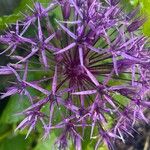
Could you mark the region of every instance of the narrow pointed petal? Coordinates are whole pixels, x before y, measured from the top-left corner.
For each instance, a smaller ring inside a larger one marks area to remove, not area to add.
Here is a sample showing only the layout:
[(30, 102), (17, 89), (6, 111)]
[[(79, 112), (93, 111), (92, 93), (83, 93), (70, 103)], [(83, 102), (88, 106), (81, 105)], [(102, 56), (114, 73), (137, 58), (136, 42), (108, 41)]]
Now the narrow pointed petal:
[(76, 147), (76, 150), (82, 150), (81, 144), (81, 140), (78, 136), (75, 141), (76, 141), (76, 145), (75, 143)]
[(136, 85), (135, 84), (135, 65), (133, 65), (132, 68), (132, 86)]
[(123, 44), (120, 48), (120, 49), (128, 46), (131, 44), (134, 44), (137, 40), (139, 38), (135, 37), (133, 38), (132, 38)]
[(110, 90), (118, 90), (122, 89), (135, 90), (135, 88), (127, 85), (120, 85), (116, 86), (112, 86), (109, 88), (107, 89)]
[(24, 111), (25, 112), (26, 112), (35, 108), (37, 108), (45, 104), (49, 101), (49, 97), (47, 97), (43, 99), (34, 104), (33, 104)]
[(142, 62), (146, 62), (141, 60), (140, 59), (133, 56), (129, 55), (124, 52), (120, 52), (122, 53), (119, 53), (122, 57), (133, 61)]
[(52, 84), (52, 91), (53, 95), (55, 95), (57, 87), (57, 65), (55, 68), (55, 71)]
[(44, 89), (39, 86), (32, 83), (31, 83), (24, 81), (22, 82), (29, 86), (41, 92), (46, 95), (49, 95), (51, 93), (49, 91)]
[(60, 23), (73, 24), (80, 24), (81, 22), (81, 20), (76, 20), (78, 21), (59, 21)]
[(54, 109), (54, 104), (52, 102), (50, 105), (50, 109), (49, 122), (49, 126), (50, 128), (52, 124), (52, 120)]
[(9, 63), (9, 67), (10, 66), (16, 69), (23, 69), (23, 65), (21, 64), (15, 64)]
[(104, 97), (108, 102), (108, 103), (114, 107), (115, 109), (116, 107), (116, 106), (111, 98), (110, 96), (109, 98), (109, 96), (105, 94)]
[(26, 24), (23, 29), (21, 33), (20, 34), (21, 37), (28, 29), (31, 24), (32, 21), (30, 21), (27, 23)]
[(93, 119), (91, 130), (90, 135), (90, 139), (92, 139), (95, 126), (96, 119), (95, 116), (97, 114), (94, 114)]
[(94, 52), (98, 53), (99, 54), (103, 54), (107, 52), (107, 50), (103, 50), (103, 49), (96, 48), (92, 46), (87, 43), (84, 44), (88, 47), (88, 48)]
[(22, 81), (19, 75), (16, 71), (17, 70), (13, 69), (10, 65), (7, 65), (14, 74), (19, 82), (21, 82)]
[(38, 36), (40, 41), (42, 42), (43, 40), (43, 35), (41, 27), (40, 18), (38, 16)]
[(71, 37), (76, 40), (77, 38), (78, 37), (67, 28), (58, 21), (56, 19), (56, 21), (63, 30)]
[(119, 75), (118, 72), (117, 61), (115, 56), (113, 54), (113, 63), (115, 72), (117, 76)]
[(10, 56), (15, 52), (15, 51), (17, 47), (17, 45), (14, 45), (11, 50), (11, 52), (7, 55)]
[(144, 116), (146, 115), (144, 115), (142, 110), (139, 110), (139, 114), (140, 114), (142, 119), (148, 124), (149, 124), (149, 120)]
[(85, 67), (84, 68), (88, 76), (95, 85), (98, 86), (100, 85), (95, 76)]
[(45, 68), (48, 68), (49, 66), (47, 61), (47, 57), (46, 54), (45, 49), (42, 49), (41, 52), (43, 64), (44, 64)]
[(26, 95), (30, 101), (31, 103), (32, 104), (33, 104), (33, 100), (30, 94), (27, 90), (23, 90), (25, 91), (24, 95)]
[(3, 96), (0, 96), (0, 99), (4, 99), (6, 97), (16, 94), (18, 92), (18, 88), (14, 87), (12, 87), (5, 93), (1, 95)]
[(11, 57), (11, 59), (15, 60), (19, 60), (19, 61), (23, 59), (23, 57), (22, 56), (14, 55), (9, 57)]
[(16, 25), (16, 34), (19, 34), (19, 25), (17, 20)]
[(0, 69), (0, 75), (6, 75), (13, 74), (12, 70), (8, 67), (4, 66), (1, 66)]
[(83, 50), (80, 46), (79, 49), (79, 57), (81, 66), (84, 66), (83, 57), (84, 57), (83, 54)]
[(146, 101), (141, 104), (146, 107), (148, 107), (146, 106), (150, 107), (150, 101)]
[(25, 138), (26, 139), (27, 139), (29, 135), (34, 128), (35, 124), (35, 122), (33, 122), (33, 125), (32, 123), (29, 129)]
[(80, 134), (76, 133), (78, 132), (72, 128), (72, 130), (74, 133), (78, 138), (83, 140), (83, 139)]
[(119, 139), (121, 138), (117, 135), (111, 132), (106, 133), (111, 137), (114, 138)]
[(28, 68), (28, 63), (29, 62), (25, 63), (25, 66), (23, 78), (24, 82), (27, 78)]
[(86, 91), (75, 92), (71, 94), (75, 95), (89, 95), (97, 93), (97, 90), (88, 90)]
[(1, 55), (5, 53), (10, 50), (13, 46), (14, 45), (10, 45), (9, 47), (2, 52), (0, 54)]
[(36, 43), (30, 39), (23, 37), (19, 35), (17, 36), (23, 41), (31, 44), (36, 45)]
[(18, 62), (16, 63), (19, 63), (27, 61), (30, 57), (34, 56), (34, 55), (39, 49), (38, 48), (34, 49), (36, 48), (32, 49), (32, 52), (24, 58)]
[(102, 139), (98, 139), (97, 144), (96, 142), (95, 149), (93, 150), (98, 150), (98, 148), (102, 141)]
[(19, 129), (23, 128), (21, 127), (24, 126), (24, 124), (26, 124), (28, 122), (29, 118), (27, 116), (17, 127), (15, 130), (15, 132)]
[(80, 17), (83, 19), (83, 16), (79, 8), (76, 4), (74, 0), (70, 0), (71, 4), (72, 3)]
[(69, 50), (76, 46), (76, 45), (75, 41), (74, 43), (72, 43), (66, 47), (62, 49), (57, 52), (53, 53), (56, 54), (60, 54)]
[(48, 37), (44, 42), (44, 43), (48, 44), (55, 36), (57, 34), (54, 33)]

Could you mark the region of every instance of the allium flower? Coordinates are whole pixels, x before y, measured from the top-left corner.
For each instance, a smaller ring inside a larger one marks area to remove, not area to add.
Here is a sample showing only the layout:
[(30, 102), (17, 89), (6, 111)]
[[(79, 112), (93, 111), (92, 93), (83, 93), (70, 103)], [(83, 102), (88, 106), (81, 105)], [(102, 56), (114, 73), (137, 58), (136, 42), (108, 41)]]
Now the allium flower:
[[(24, 15), (24, 20), (17, 21), (15, 25), (10, 26), (8, 30), (0, 37), (0, 40), (3, 45), (7, 45), (6, 49), (0, 53), (9, 56), (11, 61), (8, 65), (0, 67), (0, 75), (13, 75), (16, 79), (5, 93), (2, 93), (1, 98), (13, 95), (17, 93), (21, 95), (26, 95), (31, 102), (31, 106), (22, 112), (21, 114), (25, 115), (25, 119), (18, 125), (17, 129), (29, 128), (27, 135), (36, 127), (36, 123), (40, 121), (44, 129), (44, 138), (51, 134), (51, 130), (61, 130), (62, 132), (56, 141), (59, 149), (67, 149), (70, 138), (73, 142), (76, 150), (82, 150), (82, 143), (85, 139), (85, 129), (90, 130), (90, 139), (97, 139), (96, 150), (103, 141), (107, 145), (109, 149), (113, 149), (115, 139), (121, 139), (124, 143), (126, 136), (133, 136), (134, 126), (137, 121), (144, 121), (149, 124), (149, 121), (144, 114), (145, 109), (150, 108), (150, 102), (148, 96), (150, 89), (149, 75), (150, 73), (150, 53), (147, 45), (148, 39), (138, 32), (138, 28), (142, 25), (145, 19), (136, 17), (138, 9), (126, 14), (119, 4), (119, 0), (107, 0), (103, 1), (95, 0), (53, 0), (47, 7), (43, 7), (41, 3), (35, 3), (34, 8), (30, 8), (31, 12)], [(46, 78), (31, 80), (28, 75), (37, 71), (45, 72)], [(60, 17), (53, 18), (52, 16), (56, 9), (60, 13)], [(49, 114), (43, 112), (42, 108), (47, 105), (49, 106)], [(39, 95), (34, 95), (30, 90), (31, 88), (40, 92)], [(113, 123), (110, 127), (110, 117)], [(34, 96), (42, 98), (38, 100)], [(57, 120), (58, 115), (60, 119)]]

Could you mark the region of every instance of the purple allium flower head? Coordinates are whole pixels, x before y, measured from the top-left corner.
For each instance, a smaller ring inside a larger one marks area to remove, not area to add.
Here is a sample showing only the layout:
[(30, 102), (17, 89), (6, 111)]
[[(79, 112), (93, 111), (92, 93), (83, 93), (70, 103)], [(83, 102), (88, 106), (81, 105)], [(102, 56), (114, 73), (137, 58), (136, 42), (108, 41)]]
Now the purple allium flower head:
[[(0, 67), (0, 75), (14, 75), (15, 79), (5, 93), (1, 93), (1, 99), (15, 94), (26, 95), (31, 102), (31, 106), (22, 112), (21, 114), (25, 115), (25, 119), (18, 125), (17, 129), (29, 128), (27, 135), (36, 127), (37, 121), (43, 125), (44, 133), (43, 139), (51, 134), (51, 130), (61, 130), (62, 132), (56, 141), (56, 143), (60, 149), (66, 149), (68, 146), (68, 141), (72, 139), (76, 150), (82, 150), (82, 143), (85, 139), (86, 128), (90, 131), (89, 138), (98, 140), (95, 148), (96, 150), (103, 141), (107, 145), (109, 149), (113, 149), (115, 139), (120, 139), (124, 142), (126, 136), (133, 136), (132, 132), (137, 121), (144, 121), (149, 124), (149, 121), (144, 114), (145, 110), (150, 108), (150, 103), (148, 95), (150, 91), (149, 85), (150, 63), (150, 55), (148, 45), (148, 38), (143, 36), (138, 30), (145, 20), (144, 18), (136, 18), (139, 7), (126, 15), (125, 11), (120, 7), (119, 0), (107, 0), (103, 1), (93, 0), (53, 0), (46, 8), (39, 3), (34, 3), (34, 8), (30, 8), (30, 15), (24, 13), (24, 19), (11, 26), (4, 34), (0, 36), (0, 42), (8, 47), (0, 53), (9, 56), (11, 61), (8, 65)], [(46, 78), (37, 79), (29, 78), (30, 74), (34, 74), (35, 71), (45, 73)], [(30, 90), (31, 88), (40, 92), (39, 95), (34, 95)], [(43, 107), (49, 105), (49, 114), (43, 111)], [(54, 19), (52, 16), (56, 10), (61, 14)], [(110, 127), (110, 118), (114, 121)], [(57, 120), (58, 115), (60, 119)], [(38, 101), (36, 97), (39, 97)]]

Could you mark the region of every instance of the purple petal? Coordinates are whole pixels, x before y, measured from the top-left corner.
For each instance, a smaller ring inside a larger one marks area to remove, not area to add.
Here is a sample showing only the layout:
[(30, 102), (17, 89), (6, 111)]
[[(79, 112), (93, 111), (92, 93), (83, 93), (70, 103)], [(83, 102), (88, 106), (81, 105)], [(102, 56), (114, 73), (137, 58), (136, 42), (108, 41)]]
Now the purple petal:
[(58, 21), (56, 19), (56, 21), (65, 32), (71, 37), (76, 40), (77, 38), (78, 37), (67, 28)]
[(6, 75), (13, 74), (12, 70), (8, 67), (4, 66), (1, 66), (0, 69), (0, 75)]
[(75, 146), (76, 144), (76, 150), (82, 150), (81, 141), (81, 139), (77, 136), (75, 140), (76, 141)]
[(109, 101), (107, 102), (115, 108), (116, 108), (116, 106), (110, 96), (109, 96), (105, 94), (104, 97), (106, 100), (107, 101)]
[(11, 56), (15, 51), (17, 47), (17, 45), (14, 45), (11, 50), (11, 51), (8, 56)]
[(31, 53), (24, 58), (17, 63), (19, 63), (27, 61), (30, 57), (34, 56), (34, 54), (40, 49), (36, 48), (33, 48)]
[(70, 0), (71, 4), (72, 3), (80, 17), (83, 19), (83, 16), (79, 8), (74, 1), (75, 0)]
[(39, 108), (40, 107), (47, 103), (49, 101), (49, 97), (48, 97), (44, 98), (44, 99), (37, 102), (38, 103), (33, 104), (24, 111), (23, 113), (33, 109)]
[(135, 76), (135, 65), (133, 65), (132, 68), (132, 86), (134, 86)]
[(49, 120), (49, 126), (50, 128), (52, 124), (52, 120), (54, 109), (54, 104), (52, 102), (50, 105), (50, 113), (49, 117), (50, 115)]
[(123, 44), (120, 48), (121, 49), (128, 46), (128, 45), (133, 44), (133, 46), (136, 41), (137, 41), (137, 37), (133, 37), (135, 38), (132, 38)]
[(21, 40), (28, 43), (35, 45), (36, 45), (36, 43), (30, 39), (23, 37), (19, 35), (18, 36), (20, 39)]
[(13, 46), (13, 45), (12, 43), (9, 47), (2, 52), (0, 54), (1, 55), (10, 50)]
[(67, 51), (72, 48), (76, 46), (76, 45), (75, 41), (74, 43), (72, 43), (66, 47), (62, 49), (57, 52), (53, 53), (55, 54), (59, 54)]
[(17, 70), (14, 70), (11, 66), (7, 65), (14, 74), (19, 82), (21, 82), (22, 81), (19, 75), (16, 71)]
[(135, 89), (135, 88), (128, 85), (119, 85), (117, 86), (112, 86), (109, 88), (107, 89), (109, 90), (113, 90), (111, 91), (115, 90), (126, 89), (131, 90)]
[(98, 86), (100, 85), (95, 76), (85, 67), (83, 67), (85, 70), (88, 76), (95, 85)]
[(26, 140), (33, 129), (34, 127), (35, 126), (30, 126), (30, 127), (25, 138)]
[(54, 96), (57, 88), (57, 65), (55, 68), (55, 71), (52, 84), (52, 92)]
[(44, 43), (48, 44), (55, 36), (57, 34), (54, 33), (48, 37), (44, 42)]
[(28, 63), (29, 62), (25, 63), (25, 66), (23, 78), (24, 82), (27, 78), (28, 68)]
[(16, 60), (22, 60), (24, 58), (22, 56), (14, 55), (9, 57), (11, 57), (11, 59)]
[(10, 66), (16, 69), (23, 69), (23, 65), (21, 64), (15, 64), (9, 63), (9, 67)]
[(40, 41), (42, 42), (43, 40), (43, 35), (40, 22), (40, 18), (38, 16), (38, 36)]
[(22, 82), (29, 86), (41, 92), (46, 95), (49, 95), (51, 93), (49, 91), (44, 89), (39, 86), (32, 83), (31, 83), (24, 81)]
[(80, 46), (79, 49), (79, 57), (81, 66), (84, 66), (83, 59), (83, 50)]
[(22, 36), (27, 30), (31, 24), (32, 22), (32, 20), (31, 20), (29, 21), (28, 21), (24, 27), (22, 33), (21, 31), (20, 36)]
[(19, 129), (20, 129), (28, 122), (29, 118), (27, 116), (17, 127), (15, 130), (15, 132)]
[(25, 93), (23, 94), (26, 95), (28, 97), (31, 103), (32, 104), (33, 104), (33, 100), (30, 94), (27, 90), (24, 90)]
[(5, 93), (1, 95), (3, 96), (0, 96), (0, 99), (4, 99), (6, 97), (16, 94), (18, 92), (18, 88), (14, 87), (13, 87), (9, 88), (9, 90)]
[(59, 21), (60, 23), (73, 24), (80, 24), (81, 22), (81, 20), (76, 20), (78, 21)]
[(119, 54), (124, 58), (134, 61), (141, 62), (146, 62), (139, 59), (141, 58), (137, 58), (127, 54), (124, 52), (119, 52), (121, 53), (117, 53)]
[(94, 94), (98, 91), (96, 90), (86, 90), (88, 91), (83, 91), (71, 93), (74, 95), (89, 95)]
[(92, 46), (87, 43), (84, 44), (91, 50), (97, 53), (102, 54), (106, 53), (107, 51), (108, 50), (99, 49)]
[(114, 69), (117, 76), (119, 75), (118, 72), (117, 61), (114, 55), (113, 54), (113, 59), (112, 57), (113, 61)]
[(46, 68), (50, 67), (49, 66), (47, 61), (47, 57), (46, 54), (45, 49), (41, 49), (42, 60), (45, 67)]

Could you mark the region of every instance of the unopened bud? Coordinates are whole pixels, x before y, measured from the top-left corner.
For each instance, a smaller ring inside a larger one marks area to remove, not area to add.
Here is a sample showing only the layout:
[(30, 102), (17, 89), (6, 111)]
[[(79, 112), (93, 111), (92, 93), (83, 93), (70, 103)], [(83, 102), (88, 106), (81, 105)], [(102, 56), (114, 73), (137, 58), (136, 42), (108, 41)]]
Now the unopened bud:
[(65, 2), (63, 6), (62, 7), (62, 13), (65, 20), (69, 19), (70, 15), (71, 9), (69, 2)]

